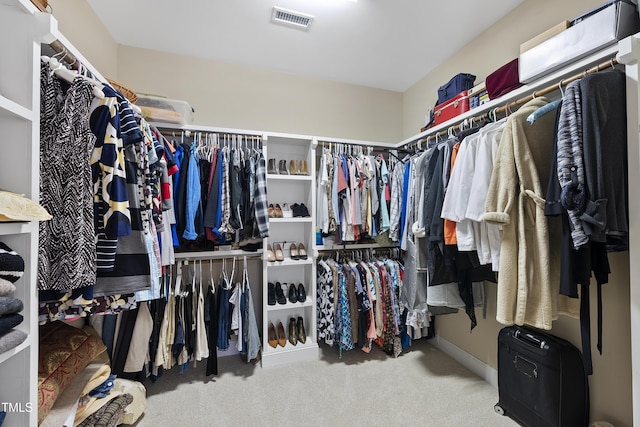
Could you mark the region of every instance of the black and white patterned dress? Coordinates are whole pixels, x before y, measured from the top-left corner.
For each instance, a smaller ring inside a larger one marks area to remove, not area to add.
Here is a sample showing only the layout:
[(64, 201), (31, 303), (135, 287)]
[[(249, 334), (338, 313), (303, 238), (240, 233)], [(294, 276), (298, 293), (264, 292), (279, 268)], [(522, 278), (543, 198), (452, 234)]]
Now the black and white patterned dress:
[(40, 222), (39, 239), (38, 290), (64, 290), (75, 289), (94, 285), (96, 278), (95, 260), (96, 254), (93, 209), (93, 198), (90, 156), (96, 139), (89, 127), (89, 111), (93, 97), (91, 84), (78, 76), (64, 92), (62, 83), (52, 75), (47, 65), (43, 63), (41, 71), (40, 184), (40, 204), (53, 216), (53, 220)]
[(317, 321), (318, 341), (324, 340), (327, 345), (334, 345), (335, 330), (334, 313), (335, 315), (333, 280), (333, 273), (327, 264), (323, 261), (319, 261), (317, 271), (317, 311), (318, 309)]

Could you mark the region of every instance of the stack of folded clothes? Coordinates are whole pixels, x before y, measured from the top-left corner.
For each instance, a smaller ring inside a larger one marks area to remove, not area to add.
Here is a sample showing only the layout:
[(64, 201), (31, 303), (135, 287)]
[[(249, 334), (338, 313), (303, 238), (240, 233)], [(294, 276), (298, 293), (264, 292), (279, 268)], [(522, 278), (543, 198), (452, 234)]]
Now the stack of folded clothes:
[(14, 284), (24, 273), (24, 261), (21, 256), (11, 249), (5, 244), (0, 241), (0, 353), (5, 352), (19, 345), (27, 338), (27, 334), (19, 329), (14, 328), (23, 322), (23, 317), (20, 313), (23, 309), (23, 301), (12, 296), (16, 288)]

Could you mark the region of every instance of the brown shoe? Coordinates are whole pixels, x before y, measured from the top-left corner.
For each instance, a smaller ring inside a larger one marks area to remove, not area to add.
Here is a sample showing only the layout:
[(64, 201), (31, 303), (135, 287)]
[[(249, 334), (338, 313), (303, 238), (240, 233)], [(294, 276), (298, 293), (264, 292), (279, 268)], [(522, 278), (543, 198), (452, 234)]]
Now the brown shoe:
[(300, 174), (300, 171), (298, 166), (298, 162), (295, 160), (290, 160), (289, 173), (292, 175), (296, 175)]
[(301, 159), (298, 173), (301, 175), (309, 175), (308, 165), (306, 160), (302, 160)]
[(274, 218), (275, 213), (274, 206), (273, 204), (269, 204), (268, 207), (268, 217), (270, 218)]
[(283, 213), (281, 208), (279, 204), (276, 204), (274, 210), (274, 217), (277, 218), (283, 218)]
[(281, 347), (285, 347), (287, 339), (286, 338), (284, 327), (282, 323), (283, 322), (278, 322), (276, 333), (277, 333), (277, 344), (281, 346)]
[(274, 324), (273, 323), (269, 322), (268, 329), (268, 344), (272, 347), (277, 349), (278, 341)]

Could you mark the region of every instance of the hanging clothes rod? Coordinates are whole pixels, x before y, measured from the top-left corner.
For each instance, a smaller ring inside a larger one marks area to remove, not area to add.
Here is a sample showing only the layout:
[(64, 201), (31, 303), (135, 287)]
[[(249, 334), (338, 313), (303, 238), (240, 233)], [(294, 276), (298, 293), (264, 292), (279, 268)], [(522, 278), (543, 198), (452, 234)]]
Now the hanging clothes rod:
[(263, 251), (261, 249), (255, 252), (250, 252), (239, 250), (233, 250), (225, 251), (227, 250), (212, 251), (196, 252), (198, 251), (190, 252), (176, 252), (175, 257), (176, 261), (190, 261), (194, 260), (211, 261), (220, 261), (226, 259), (241, 258), (245, 257), (249, 260), (261, 260)]
[(75, 70), (79, 70), (79, 62), (75, 56), (67, 50), (65, 46), (58, 40), (55, 41), (47, 45), (58, 55), (63, 55), (59, 60), (66, 63), (71, 68)]
[(480, 115), (467, 118), (462, 123), (448, 127), (448, 128), (430, 135), (425, 136), (419, 140), (407, 143), (405, 146), (417, 145), (434, 138), (444, 137), (455, 131), (460, 130), (464, 127), (466, 122), (471, 122), (471, 126), (475, 122), (486, 120), (497, 121), (497, 114), (509, 114), (522, 105), (537, 97), (543, 96), (556, 91), (572, 82), (580, 79), (586, 76), (606, 69), (615, 67), (618, 63), (617, 59), (613, 56), (608, 60), (583, 71), (583, 72), (561, 80), (557, 83), (548, 86), (538, 90), (534, 90), (531, 94), (508, 103), (503, 106), (494, 108)]

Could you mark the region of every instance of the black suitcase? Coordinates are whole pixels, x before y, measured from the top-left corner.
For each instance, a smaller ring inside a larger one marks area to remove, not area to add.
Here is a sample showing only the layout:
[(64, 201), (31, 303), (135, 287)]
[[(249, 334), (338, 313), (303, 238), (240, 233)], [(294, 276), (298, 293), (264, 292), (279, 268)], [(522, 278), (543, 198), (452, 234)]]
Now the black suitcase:
[(568, 341), (536, 329), (524, 326), (509, 326), (500, 330), (498, 338), (498, 375), (499, 401), (494, 408), (499, 414), (508, 416), (520, 424), (529, 427), (557, 426), (564, 427), (584, 427), (588, 425), (589, 415), (589, 401), (588, 380), (584, 368), (580, 351)]

